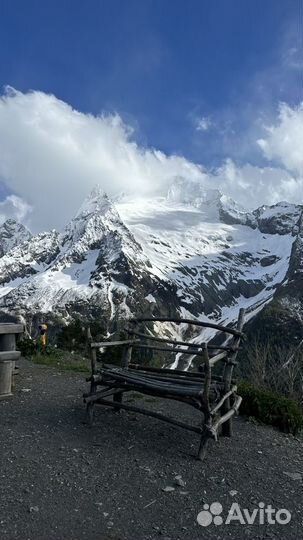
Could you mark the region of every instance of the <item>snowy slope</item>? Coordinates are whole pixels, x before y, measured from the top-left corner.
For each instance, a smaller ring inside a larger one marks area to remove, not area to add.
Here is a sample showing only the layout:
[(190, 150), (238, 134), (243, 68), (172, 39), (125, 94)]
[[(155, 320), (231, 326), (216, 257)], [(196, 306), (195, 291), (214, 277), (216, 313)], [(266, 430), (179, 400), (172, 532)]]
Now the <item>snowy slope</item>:
[(294, 239), (292, 235), (262, 234), (260, 230), (238, 224), (230, 225), (217, 220), (212, 206), (208, 212), (207, 206), (199, 209), (170, 202), (164, 199), (153, 201), (136, 200), (121, 201), (117, 205), (120, 214), (139, 242), (152, 264), (152, 272), (163, 279), (174, 281), (177, 286), (177, 293), (181, 307), (199, 318), (206, 315), (226, 322), (234, 319), (239, 306), (254, 309), (271, 298), (278, 283), (282, 281), (287, 271), (291, 249)]
[[(117, 211), (106, 195), (97, 187), (92, 192), (73, 219), (61, 234), (55, 231), (40, 234), (10, 251), (0, 259), (0, 293), (2, 309), (12, 309), (15, 305), (28, 312), (56, 313), (68, 318), (76, 311), (80, 311), (82, 315), (99, 312), (104, 316), (111, 318), (118, 313), (125, 317), (131, 314), (126, 297), (136, 297), (136, 291), (149, 263), (132, 234), (122, 222)], [(157, 285), (145, 277), (145, 286), (154, 289)]]

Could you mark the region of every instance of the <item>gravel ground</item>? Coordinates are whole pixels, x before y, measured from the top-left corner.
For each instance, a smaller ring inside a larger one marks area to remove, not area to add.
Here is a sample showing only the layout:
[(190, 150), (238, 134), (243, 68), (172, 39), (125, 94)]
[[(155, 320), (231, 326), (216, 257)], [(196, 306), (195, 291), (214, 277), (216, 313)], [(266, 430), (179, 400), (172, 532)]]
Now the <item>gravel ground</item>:
[[(0, 401), (0, 439), (1, 449), (0, 472), (0, 540), (163, 540), (229, 539), (258, 538), (302, 539), (303, 504), (302, 481), (303, 475), (302, 438), (288, 437), (272, 429), (239, 419), (234, 422), (234, 435), (232, 439), (224, 438), (210, 448), (206, 461), (202, 463), (194, 459), (198, 444), (197, 435), (144, 416), (123, 412), (119, 414), (101, 407), (97, 409), (95, 425), (91, 428), (84, 424), (84, 408), (81, 397), (87, 386), (84, 375), (62, 372), (22, 360), (14, 398), (7, 401)], [(277, 509), (285, 508), (291, 512), (292, 518), (288, 524), (259, 524), (259, 513), (254, 524), (224, 523), (231, 505), (237, 502), (241, 509), (255, 510), (261, 501)], [(179, 404), (144, 397), (146, 406), (159, 410), (168, 410), (180, 418), (193, 420), (195, 411)], [(197, 523), (197, 516), (203, 509), (203, 504), (221, 503), (223, 523), (203, 527)], [(138, 400), (136, 396), (129, 396), (129, 400)]]

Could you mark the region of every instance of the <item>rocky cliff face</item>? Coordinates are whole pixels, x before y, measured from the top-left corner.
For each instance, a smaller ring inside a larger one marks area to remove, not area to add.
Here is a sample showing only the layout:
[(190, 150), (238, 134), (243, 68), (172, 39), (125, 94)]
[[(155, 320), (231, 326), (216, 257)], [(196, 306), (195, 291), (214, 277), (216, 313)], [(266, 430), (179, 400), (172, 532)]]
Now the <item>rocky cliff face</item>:
[[(83, 318), (98, 317), (108, 320), (115, 318), (125, 318), (136, 312), (150, 311), (150, 302), (145, 298), (153, 292), (161, 304), (160, 296), (163, 294), (163, 312), (168, 313), (174, 304), (173, 299), (164, 301), (171, 288), (159, 278), (149, 272), (150, 263), (141, 246), (127, 227), (123, 223), (115, 207), (101, 189), (95, 188), (75, 216), (62, 233), (54, 231), (39, 234), (17, 245), (0, 258), (0, 309), (6, 312), (18, 311), (24, 314), (43, 314), (48, 317), (58, 316), (68, 320), (76, 315)], [(156, 307), (157, 301), (151, 303)]]
[(18, 245), (30, 239), (32, 235), (28, 229), (21, 224), (11, 219), (7, 219), (0, 227), (0, 257), (1, 257)]
[[(0, 262), (0, 311), (12, 314), (18, 311), (27, 316), (43, 314), (46, 318), (57, 317), (69, 320), (75, 316), (113, 321), (136, 314), (178, 315), (201, 319), (210, 319), (226, 324), (235, 322), (240, 307), (247, 308), (247, 321), (256, 321), (278, 304), (289, 321), (296, 321), (296, 334), (302, 333), (302, 233), (303, 206), (282, 203), (269, 207), (262, 207), (252, 212), (247, 211), (217, 190), (203, 190), (200, 185), (177, 178), (170, 188), (167, 197), (147, 200), (122, 197), (114, 203), (98, 188), (94, 189), (76, 215), (61, 233), (53, 231), (33, 236), (21, 225), (9, 223), (2, 227), (9, 240), (3, 241)], [(182, 331), (172, 327), (165, 330), (171, 334)], [(213, 335), (204, 333), (197, 339), (210, 339)]]
[(284, 216), (286, 223), (286, 227), (281, 226), (279, 215), (274, 223), (276, 231), (278, 227), (278, 234), (291, 234), (294, 239), (289, 259), (289, 263), (285, 277), (278, 285), (271, 301), (267, 304), (258, 317), (254, 318), (248, 326), (247, 330), (249, 338), (253, 340), (256, 335), (257, 339), (264, 342), (269, 341), (276, 345), (284, 348), (295, 347), (303, 340), (303, 211), (299, 215), (296, 211), (295, 217), (299, 220), (292, 220), (290, 214)]

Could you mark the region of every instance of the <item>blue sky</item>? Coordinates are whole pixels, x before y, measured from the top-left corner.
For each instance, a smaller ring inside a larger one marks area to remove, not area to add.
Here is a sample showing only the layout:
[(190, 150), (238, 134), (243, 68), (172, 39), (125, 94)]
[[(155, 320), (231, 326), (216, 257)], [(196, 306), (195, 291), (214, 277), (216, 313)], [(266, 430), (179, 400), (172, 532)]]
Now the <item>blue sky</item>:
[[(303, 118), (303, 28), (303, 0), (150, 0), (0, 0), (0, 128), (0, 204), (7, 194), (16, 193), (33, 208), (37, 203), (36, 194), (39, 181), (46, 177), (52, 182), (58, 177), (58, 190), (65, 178), (77, 176), (79, 189), (73, 208), (83, 195), (82, 184), (96, 183), (90, 162), (84, 163), (83, 155), (87, 136), (93, 146), (97, 180), (109, 187), (113, 179), (124, 173), (128, 184), (133, 182), (133, 175), (146, 176), (144, 188), (159, 174), (159, 156), (152, 155), (152, 148), (163, 152), (166, 157), (162, 177), (186, 172), (190, 168), (190, 176), (197, 179), (199, 172), (185, 161), (179, 162), (169, 157), (174, 154), (195, 163), (217, 176), (208, 180), (224, 186), (223, 175), (230, 195), (235, 196), (241, 187), (239, 198), (242, 203), (258, 204), (275, 202), (283, 197), (295, 201), (303, 183), (302, 163), (297, 156), (303, 154), (303, 145), (298, 135)], [(72, 108), (84, 114), (81, 138)], [(101, 162), (98, 156), (98, 148), (106, 147), (108, 138), (114, 141)], [(111, 177), (109, 173), (108, 155), (118, 166)], [(93, 118), (104, 114), (105, 120), (99, 121), (100, 141)], [(107, 115), (119, 115), (123, 125), (119, 127), (114, 119), (108, 122)], [(247, 186), (251, 186), (256, 195), (253, 201), (247, 200)], [(17, 90), (17, 94), (5, 98), (7, 84)], [(275, 167), (267, 176), (256, 167)], [(11, 203), (0, 208), (0, 222)], [(115, 154), (117, 146), (124, 149), (118, 161)], [(41, 130), (50, 139), (42, 144)], [(274, 132), (266, 132), (266, 126), (274, 126)], [(285, 103), (284, 112), (279, 113), (280, 104)], [(286, 142), (283, 149), (278, 141), (282, 138)], [(81, 150), (75, 159), (75, 146)], [(129, 169), (122, 168), (128, 159)], [(230, 165), (221, 170), (227, 159)], [(137, 143), (135, 150), (130, 141)]]
[[(97, 114), (101, 111), (117, 111), (125, 120), (136, 128), (136, 139), (144, 145), (153, 146), (169, 153), (176, 152), (198, 161), (216, 163), (227, 153), (239, 159), (247, 157), (245, 148), (232, 147), (231, 140), (252, 127), (256, 114), (271, 116), (281, 100), (291, 104), (297, 103), (302, 95), (302, 76), (292, 72), (289, 81), (289, 69), (283, 65), (283, 56), (300, 38), (299, 21), (301, 0), (295, 0), (155, 0), (69, 0), (26, 0), (2, 0), (0, 22), (0, 86), (9, 85), (24, 92), (33, 89), (51, 93), (81, 111)], [(216, 126), (206, 132), (195, 130), (195, 120), (200, 117), (209, 117)]]

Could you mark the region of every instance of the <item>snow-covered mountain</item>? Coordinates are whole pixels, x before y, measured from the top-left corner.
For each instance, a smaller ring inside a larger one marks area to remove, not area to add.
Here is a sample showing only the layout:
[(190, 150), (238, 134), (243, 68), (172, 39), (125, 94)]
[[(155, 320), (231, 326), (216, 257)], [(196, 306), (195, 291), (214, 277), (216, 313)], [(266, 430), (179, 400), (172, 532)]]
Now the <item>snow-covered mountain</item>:
[(29, 230), (21, 224), (11, 219), (7, 219), (5, 223), (0, 226), (0, 257), (1, 257), (16, 246), (27, 240), (29, 240), (32, 236)]
[[(114, 204), (99, 188), (94, 189), (76, 215), (61, 233), (53, 231), (32, 236), (24, 227), (9, 221), (0, 228), (0, 311), (12, 314), (18, 312), (28, 316), (63, 317), (66, 321), (75, 316), (86, 318), (97, 317), (106, 322), (136, 314), (181, 315), (202, 320), (209, 319), (224, 323), (234, 322), (241, 306), (247, 307), (247, 321), (253, 317), (274, 300), (285, 305), (293, 317), (303, 320), (303, 299), (297, 289), (298, 282), (302, 286), (302, 224), (303, 206), (283, 203), (248, 212), (217, 190), (205, 190), (199, 184), (176, 178), (166, 196), (150, 199), (119, 197)], [(165, 330), (170, 333), (186, 331), (172, 325)], [(1, 230), (8, 232), (2, 241)], [(213, 337), (211, 333), (203, 338)]]

